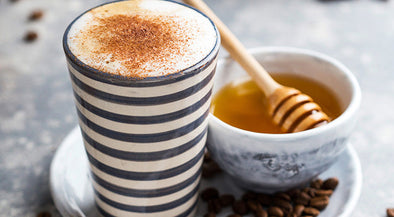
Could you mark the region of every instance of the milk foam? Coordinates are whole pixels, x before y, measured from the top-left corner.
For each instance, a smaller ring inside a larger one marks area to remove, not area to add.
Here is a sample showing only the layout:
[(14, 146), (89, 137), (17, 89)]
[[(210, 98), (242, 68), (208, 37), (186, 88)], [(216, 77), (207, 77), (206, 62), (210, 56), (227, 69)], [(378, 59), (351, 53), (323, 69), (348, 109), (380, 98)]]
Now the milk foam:
[[(74, 22), (68, 33), (68, 45), (72, 53), (80, 60), (84, 63), (92, 67), (108, 73), (140, 78), (159, 76), (175, 73), (194, 65), (207, 56), (214, 47), (218, 36), (217, 36), (214, 28), (208, 19), (194, 10), (173, 2), (156, 0), (132, 0), (130, 1), (122, 1), (101, 6), (86, 13)], [(163, 30), (171, 29), (171, 43), (163, 43), (164, 47), (160, 48), (161, 52), (156, 52), (147, 48), (146, 54), (142, 52), (136, 55), (142, 62), (135, 62), (135, 55), (130, 55), (131, 57), (118, 55), (118, 52), (106, 52), (100, 38), (100, 34), (92, 34), (102, 25), (100, 21), (117, 15), (136, 16), (142, 19), (153, 19), (152, 23), (158, 20), (164, 20), (163, 23), (170, 25), (163, 27)]]

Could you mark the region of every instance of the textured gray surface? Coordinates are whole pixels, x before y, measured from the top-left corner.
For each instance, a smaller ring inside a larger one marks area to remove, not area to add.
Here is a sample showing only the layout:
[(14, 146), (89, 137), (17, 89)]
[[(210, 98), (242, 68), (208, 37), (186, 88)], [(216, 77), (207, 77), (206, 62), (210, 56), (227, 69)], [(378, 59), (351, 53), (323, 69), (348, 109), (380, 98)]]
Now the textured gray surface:
[[(358, 125), (351, 141), (360, 157), (363, 170), (363, 189), (358, 205), (353, 213), (355, 217), (385, 216), (385, 207), (394, 207), (394, 157), (394, 114), (391, 109), (394, 105), (394, 62), (394, 2), (374, 0), (325, 1), (311, 0), (277, 0), (273, 1), (251, 0), (209, 0), (208, 3), (229, 26), (247, 47), (271, 45), (300, 47), (320, 51), (338, 59), (350, 68), (359, 80), (363, 92), (363, 96)], [(61, 46), (61, 37), (66, 26), (73, 18), (84, 10), (103, 1), (93, 0), (88, 1), (66, 0), (21, 0), (14, 4), (7, 0), (0, 0), (0, 216), (35, 216), (38, 211), (46, 210), (58, 216), (51, 199), (48, 184), (48, 175), (50, 162), (57, 147), (70, 130), (77, 124), (72, 98), (71, 89)], [(40, 36), (36, 42), (27, 45), (22, 40), (24, 34), (29, 29), (36, 30)], [(26, 22), (30, 12), (38, 7), (46, 12), (42, 20), (35, 22)]]

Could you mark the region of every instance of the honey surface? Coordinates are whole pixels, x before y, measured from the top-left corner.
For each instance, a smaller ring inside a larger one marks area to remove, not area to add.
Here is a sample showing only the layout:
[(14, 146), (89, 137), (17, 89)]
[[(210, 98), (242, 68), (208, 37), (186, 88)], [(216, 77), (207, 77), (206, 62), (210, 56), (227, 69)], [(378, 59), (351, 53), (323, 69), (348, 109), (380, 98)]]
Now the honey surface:
[[(268, 115), (267, 106), (264, 95), (253, 81), (249, 80), (239, 80), (226, 85), (216, 93), (212, 101), (211, 112), (217, 117), (223, 121), (235, 127), (246, 130), (256, 132), (277, 134), (282, 132), (279, 127), (274, 124), (270, 116)], [(307, 79), (284, 73), (279, 73), (272, 76), (277, 82), (283, 85), (293, 87), (310, 96), (333, 121), (337, 117), (343, 112), (334, 93), (325, 86), (312, 80)]]

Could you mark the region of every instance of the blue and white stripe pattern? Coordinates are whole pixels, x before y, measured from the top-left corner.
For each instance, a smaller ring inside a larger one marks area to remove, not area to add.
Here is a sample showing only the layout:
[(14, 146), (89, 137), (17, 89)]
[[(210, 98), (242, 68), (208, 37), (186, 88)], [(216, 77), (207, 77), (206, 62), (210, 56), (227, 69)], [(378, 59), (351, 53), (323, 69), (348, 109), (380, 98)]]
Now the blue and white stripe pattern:
[(64, 35), (63, 44), (66, 55), (81, 129), (86, 150), (90, 163), (96, 200), (100, 213), (104, 216), (131, 216), (136, 217), (193, 216), (196, 207), (201, 170), (206, 138), (208, 116), (220, 39), (218, 32), (215, 46), (208, 56), (195, 65), (185, 70), (168, 76), (152, 77), (141, 79), (131, 78), (105, 73), (85, 65), (72, 54), (67, 43), (67, 35), (72, 23)]
[(96, 194), (96, 201), (102, 216), (189, 216), (193, 214), (197, 199), (202, 160), (205, 145), (207, 124), (216, 60), (216, 55), (203, 65), (179, 76), (176, 75), (172, 78), (147, 81), (122, 80), (118, 83), (115, 79), (102, 80), (97, 78), (98, 74), (93, 74), (70, 59), (68, 66), (74, 92), (75, 100), (86, 151), (91, 165), (93, 184)]

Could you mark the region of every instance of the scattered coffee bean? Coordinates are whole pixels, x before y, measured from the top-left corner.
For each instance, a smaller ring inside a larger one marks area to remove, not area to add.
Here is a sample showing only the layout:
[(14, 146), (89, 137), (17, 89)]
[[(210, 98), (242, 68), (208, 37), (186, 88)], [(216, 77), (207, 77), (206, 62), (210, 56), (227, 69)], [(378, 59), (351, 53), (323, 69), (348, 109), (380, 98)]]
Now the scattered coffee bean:
[(293, 212), (297, 217), (300, 217), (302, 214), (305, 207), (304, 206), (304, 205), (299, 204), (295, 206)]
[(212, 178), (216, 175), (220, 173), (222, 171), (218, 164), (213, 160), (209, 151), (207, 151), (204, 153), (204, 157), (202, 169), (202, 177), (207, 179)]
[(211, 155), (209, 151), (206, 151), (204, 154), (204, 158), (203, 162), (206, 163), (208, 163), (212, 161)]
[(319, 189), (321, 188), (323, 184), (323, 180), (319, 179), (316, 179), (312, 181), (310, 185), (310, 187), (315, 189)]
[(263, 208), (259, 203), (255, 212), (254, 211), (254, 216), (257, 217), (268, 217), (268, 215), (267, 211), (263, 209)]
[(245, 192), (242, 196), (242, 200), (246, 201), (251, 200), (256, 200), (257, 198), (257, 194), (253, 192), (247, 191), (249, 192)]
[(284, 215), (283, 211), (278, 207), (276, 206), (272, 206), (268, 208), (268, 214), (271, 216), (283, 217)]
[(291, 201), (291, 198), (289, 194), (288, 193), (280, 192), (275, 194), (274, 193), (274, 198), (278, 198), (282, 199), (286, 201)]
[(319, 215), (320, 214), (319, 210), (316, 209), (312, 207), (305, 207), (303, 211), (303, 213), (307, 215), (314, 216), (314, 217)]
[(206, 214), (205, 213), (204, 217), (216, 217), (216, 213), (212, 212), (210, 212)]
[(24, 37), (24, 41), (29, 43), (34, 41), (38, 38), (38, 34), (36, 32), (32, 31), (28, 31), (25, 35)]
[(38, 20), (42, 18), (44, 13), (43, 12), (42, 10), (34, 10), (36, 11), (32, 11), (29, 16), (29, 18), (28, 16), (29, 21), (34, 21)]
[(386, 210), (387, 216), (388, 217), (394, 217), (394, 208), (389, 208)]
[(290, 213), (293, 209), (293, 208), (292, 204), (288, 201), (284, 200), (280, 198), (275, 198), (274, 196), (273, 201), (273, 205), (280, 207), (285, 213)]
[(241, 215), (237, 214), (231, 214), (226, 217), (243, 217)]
[(287, 190), (287, 194), (294, 200), (296, 198), (297, 198), (301, 191), (300, 189), (292, 189), (288, 191)]
[(228, 206), (232, 205), (235, 200), (235, 197), (233, 195), (229, 194), (224, 194), (219, 197), (219, 198), (221, 205), (225, 207)]
[(43, 211), (43, 212), (38, 213), (36, 216), (37, 217), (51, 217), (51, 214), (48, 212)]
[(315, 196), (326, 196), (330, 197), (332, 195), (333, 191), (334, 190), (316, 190), (315, 194), (317, 195)]
[(237, 200), (239, 201), (235, 201), (232, 206), (233, 211), (238, 214), (243, 215), (247, 214), (249, 210), (248, 209), (246, 202), (242, 200)]
[(321, 188), (327, 190), (335, 190), (339, 182), (337, 178), (335, 176), (334, 178), (330, 178), (324, 181)]
[(210, 187), (211, 188), (207, 188), (201, 192), (201, 197), (204, 201), (208, 201), (210, 200), (219, 198), (219, 191), (217, 189)]
[(260, 203), (261, 205), (266, 206), (270, 206), (272, 203), (272, 198), (271, 196), (267, 194), (260, 193), (258, 194), (257, 195), (257, 199)]
[(319, 210), (322, 210), (326, 208), (329, 203), (329, 197), (327, 196), (320, 196), (318, 197), (312, 198), (310, 201), (310, 206), (315, 208)]
[(222, 209), (221, 203), (220, 203), (219, 199), (211, 199), (213, 200), (209, 200), (208, 203), (208, 210), (209, 212), (220, 213), (220, 212)]
[(316, 189), (308, 187), (307, 187), (302, 190), (302, 191), (308, 194), (309, 196), (314, 197), (316, 196), (315, 192), (318, 191)]
[[(278, 192), (274, 194), (257, 193), (249, 191), (244, 193), (240, 199), (236, 200), (234, 196), (230, 194), (219, 195), (219, 191), (213, 187), (207, 188), (200, 193), (203, 200), (208, 202), (208, 213), (206, 213), (204, 217), (214, 217), (221, 212), (224, 207), (231, 205), (234, 213), (228, 216), (231, 217), (241, 217), (252, 211), (253, 217), (315, 217), (319, 215), (321, 210), (325, 209), (329, 203), (330, 199), (329, 198), (338, 184), (338, 178), (331, 178), (324, 181), (317, 179), (313, 180), (309, 185), (311, 187), (307, 187), (300, 189), (294, 189), (284, 192)], [(394, 209), (387, 209), (387, 213), (388, 217), (394, 217)], [(327, 188), (334, 188), (332, 189), (325, 189)]]
[(254, 216), (257, 217), (268, 217), (268, 215), (267, 211), (263, 210), (260, 211), (255, 213)]
[(256, 212), (258, 208), (258, 206), (261, 206), (257, 201), (253, 200), (248, 200), (246, 203), (248, 207), (249, 210), (253, 212)]
[(310, 195), (304, 192), (300, 192), (300, 193), (297, 198), (295, 198), (294, 202), (296, 203), (294, 204), (308, 205), (311, 198), (312, 197), (308, 196)]
[(218, 164), (216, 162), (212, 161), (203, 164), (202, 169), (202, 177), (207, 179), (212, 178), (216, 175), (222, 171)]

